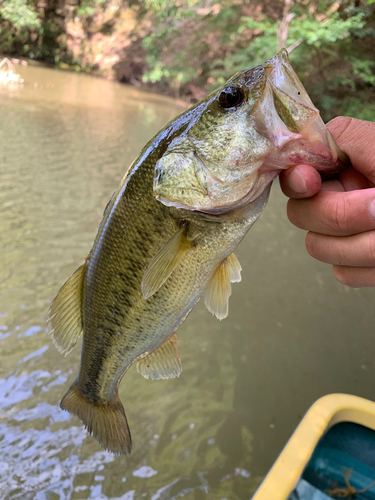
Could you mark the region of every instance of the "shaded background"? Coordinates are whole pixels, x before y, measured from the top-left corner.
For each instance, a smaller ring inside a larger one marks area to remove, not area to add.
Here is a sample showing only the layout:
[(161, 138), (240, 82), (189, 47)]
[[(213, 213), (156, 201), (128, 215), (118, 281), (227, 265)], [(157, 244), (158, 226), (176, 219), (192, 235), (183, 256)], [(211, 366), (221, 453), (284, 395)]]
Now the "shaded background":
[(284, 46), (288, 48), (293, 64), (314, 102), (326, 120), (340, 114), (371, 120), (375, 119), (375, 0), (178, 0), (128, 0), (3, 0), (0, 4), (0, 52), (13, 57), (26, 57), (79, 71), (87, 72), (171, 95), (189, 103), (198, 100), (223, 83), (236, 72), (263, 62)]
[[(236, 252), (243, 268), (243, 282), (233, 285), (229, 317), (220, 323), (199, 303), (178, 332), (183, 371), (180, 378), (166, 381), (145, 381), (132, 367), (119, 388), (135, 442), (131, 457), (116, 457), (104, 451), (86, 432), (78, 419), (59, 409), (58, 402), (78, 373), (80, 350), (78, 345), (68, 357), (61, 356), (50, 343), (45, 324), (48, 307), (60, 286), (82, 262), (91, 247), (106, 203), (138, 151), (164, 124), (237, 71), (264, 61), (284, 45), (291, 49), (291, 61), (326, 120), (339, 113), (375, 120), (375, 5), (374, 1), (212, 2), (150, 0), (146, 2), (51, 0), (44, 1), (6, 0), (0, 3), (0, 52), (14, 58), (24, 57), (73, 71), (62, 72), (47, 67), (17, 66), (25, 84), (0, 86), (0, 493), (1, 499), (74, 500), (83, 499), (162, 500), (182, 498), (189, 500), (239, 500), (250, 498), (307, 409), (319, 397), (330, 392), (347, 392), (374, 400), (374, 289), (350, 289), (334, 281), (330, 267), (309, 258), (304, 247), (304, 233), (291, 225), (286, 218), (285, 199), (275, 182), (267, 209)], [(175, 100), (149, 92), (171, 95)], [(95, 79), (83, 73), (105, 77)]]

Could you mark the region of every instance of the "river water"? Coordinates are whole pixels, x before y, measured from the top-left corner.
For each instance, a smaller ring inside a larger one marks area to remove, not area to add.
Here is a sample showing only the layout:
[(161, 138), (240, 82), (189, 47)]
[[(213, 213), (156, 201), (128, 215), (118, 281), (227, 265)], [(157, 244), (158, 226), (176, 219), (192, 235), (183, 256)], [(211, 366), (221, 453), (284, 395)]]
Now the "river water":
[(151, 500), (249, 499), (309, 406), (319, 397), (330, 392), (344, 392), (375, 399), (374, 290), (352, 290), (334, 281), (330, 268), (310, 258), (304, 248), (304, 234), (289, 223), (285, 213), (286, 199), (275, 184), (267, 209), (236, 252), (243, 268), (243, 281), (233, 286), (229, 317), (220, 323), (199, 303), (178, 331), (183, 371), (180, 378), (163, 381), (146, 381), (131, 367), (119, 388), (133, 436), (133, 451), (131, 457), (116, 457), (105, 451), (86, 432), (78, 419), (59, 409), (59, 401), (77, 374), (81, 352), (78, 345), (66, 358), (58, 353), (48, 337), (45, 323), (47, 310), (59, 287), (83, 261), (91, 248), (105, 205), (131, 162), (148, 139), (182, 109), (172, 101), (92, 77), (29, 66), (18, 69), (25, 80), (23, 88), (0, 88), (1, 121), (0, 126), (0, 498), (30, 500), (94, 499)]

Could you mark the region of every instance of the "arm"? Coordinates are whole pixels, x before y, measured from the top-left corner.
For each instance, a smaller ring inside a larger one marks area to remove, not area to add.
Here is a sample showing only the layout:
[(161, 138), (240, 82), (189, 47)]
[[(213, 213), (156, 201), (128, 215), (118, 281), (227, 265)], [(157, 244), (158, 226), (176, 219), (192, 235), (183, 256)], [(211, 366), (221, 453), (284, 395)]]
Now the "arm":
[(293, 224), (302, 229), (309, 231), (306, 237), (306, 248), (310, 255), (323, 262), (333, 265), (333, 272), (337, 280), (351, 287), (375, 286), (375, 129), (375, 123), (353, 119), (348, 117), (338, 117), (331, 121), (328, 126), (335, 140), (342, 150), (350, 157), (353, 167), (339, 174), (334, 180), (322, 181), (317, 171), (311, 167), (300, 165), (281, 173), (280, 180), (282, 190), (290, 199), (287, 206), (288, 217)]

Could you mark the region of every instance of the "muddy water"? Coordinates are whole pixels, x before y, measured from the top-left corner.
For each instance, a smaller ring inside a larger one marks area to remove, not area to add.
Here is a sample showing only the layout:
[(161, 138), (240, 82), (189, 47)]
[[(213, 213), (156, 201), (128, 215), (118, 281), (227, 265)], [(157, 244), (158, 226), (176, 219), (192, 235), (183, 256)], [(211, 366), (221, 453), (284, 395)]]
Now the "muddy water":
[(236, 253), (243, 267), (243, 281), (233, 286), (229, 317), (220, 323), (199, 304), (178, 331), (183, 370), (179, 380), (146, 381), (132, 368), (126, 375), (120, 389), (134, 440), (132, 457), (113, 457), (89, 437), (78, 419), (59, 409), (58, 402), (77, 374), (81, 350), (78, 345), (68, 357), (61, 356), (52, 345), (46, 332), (45, 319), (49, 304), (60, 286), (82, 262), (93, 242), (104, 207), (130, 163), (145, 142), (181, 109), (173, 102), (112, 83), (80, 75), (29, 67), (19, 69), (25, 80), (24, 88), (0, 89), (1, 120), (0, 125), (0, 499), (89, 499), (158, 500), (183, 498), (187, 500), (214, 499), (249, 499), (306, 410), (319, 397), (330, 392), (345, 392), (375, 399), (374, 290), (351, 290), (335, 282), (328, 267), (310, 259), (304, 249), (304, 234), (287, 223), (284, 198), (276, 184), (265, 212)]

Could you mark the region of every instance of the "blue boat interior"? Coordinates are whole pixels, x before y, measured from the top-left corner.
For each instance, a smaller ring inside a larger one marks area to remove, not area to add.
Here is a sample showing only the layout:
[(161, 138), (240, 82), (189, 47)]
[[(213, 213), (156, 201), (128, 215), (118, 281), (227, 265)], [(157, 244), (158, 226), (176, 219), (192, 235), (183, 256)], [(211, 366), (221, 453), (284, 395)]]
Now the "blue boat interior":
[(288, 500), (325, 500), (336, 499), (375, 500), (375, 431), (364, 426), (349, 422), (344, 422), (332, 426), (322, 438), (316, 448), (295, 489)]

